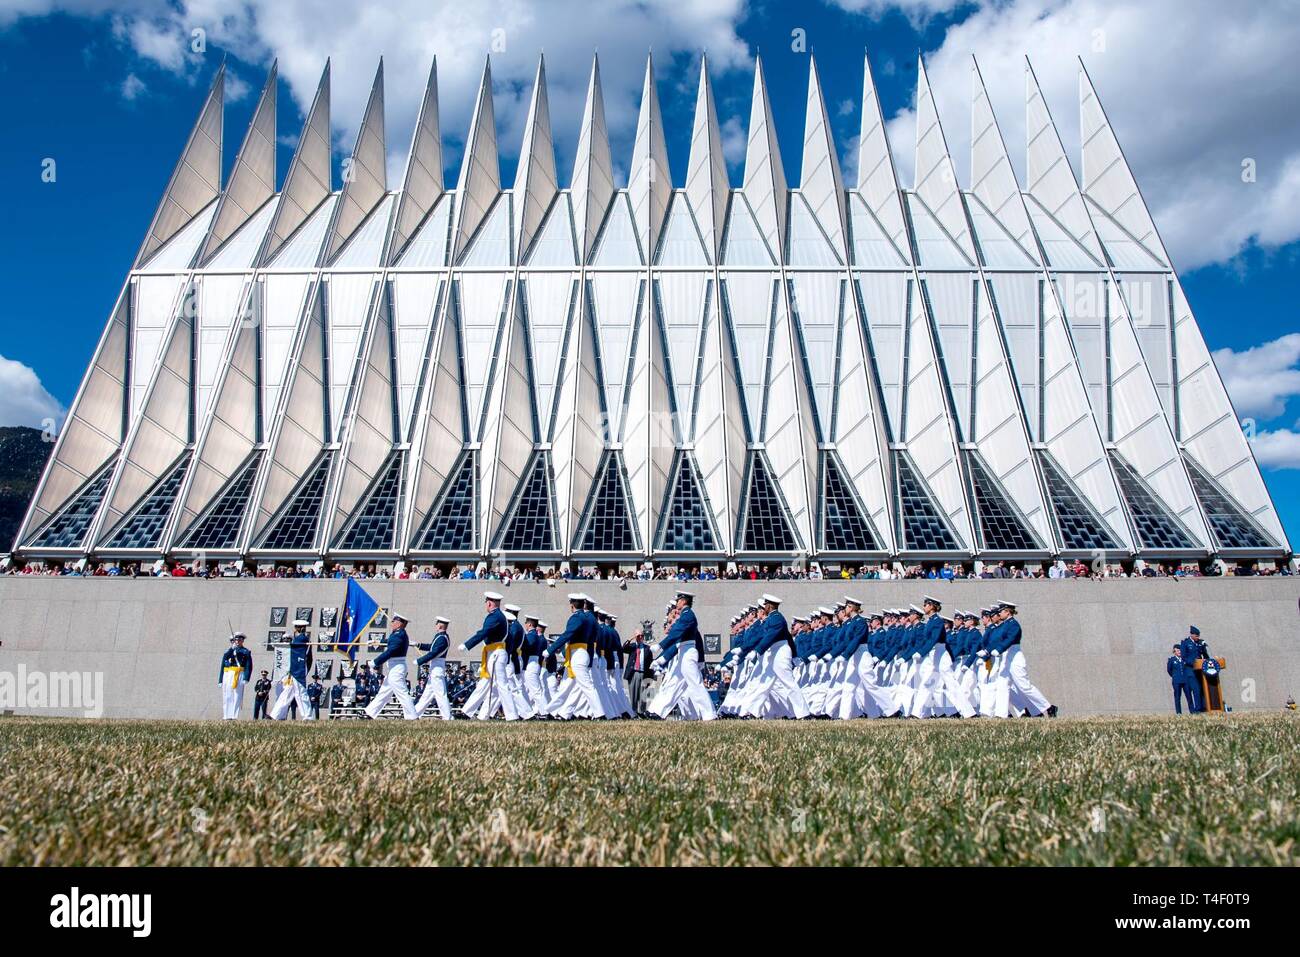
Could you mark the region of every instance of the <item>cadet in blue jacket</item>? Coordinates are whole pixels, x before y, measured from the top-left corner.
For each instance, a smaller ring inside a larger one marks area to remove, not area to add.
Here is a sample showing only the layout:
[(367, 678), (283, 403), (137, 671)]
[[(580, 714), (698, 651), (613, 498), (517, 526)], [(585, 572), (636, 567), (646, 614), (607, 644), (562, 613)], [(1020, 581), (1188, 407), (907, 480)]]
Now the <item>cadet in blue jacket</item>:
[(312, 642), (306, 631), (309, 623), (303, 619), (298, 619), (293, 622), (294, 632), (290, 640), (289, 661), (289, 672), (283, 680), (281, 689), (271, 713), (271, 719), (284, 720), (288, 717), (291, 704), (296, 702), (299, 719), (312, 720), (312, 710), (306, 686), (308, 671), (312, 662)]
[(1191, 710), (1198, 713), (1206, 710), (1199, 676), (1196, 672), (1195, 663), (1199, 658), (1208, 657), (1208, 648), (1200, 639), (1200, 629), (1193, 625), (1189, 627), (1189, 633), (1182, 641), (1180, 647), (1180, 654), (1185, 668), (1191, 679), (1190, 687), (1193, 695), (1194, 703)]
[(568, 680), (553, 698), (549, 710), (550, 714), (560, 719), (585, 718), (604, 718), (605, 713), (592, 676), (592, 658), (596, 644), (596, 623), (594, 615), (587, 611), (591, 600), (583, 593), (572, 593), (568, 595), (571, 612), (564, 632), (555, 638), (546, 649), (549, 656), (564, 651)]
[(436, 702), (438, 715), (443, 720), (452, 720), (451, 706), (447, 691), (446, 676), (446, 656), (449, 649), (450, 637), (448, 631), (450, 620), (440, 615), (435, 621), (435, 631), (430, 643), (416, 645), (426, 653), (417, 658), (417, 667), (427, 665), (429, 669), (423, 694), (415, 706), (416, 716), (421, 717), (431, 704)]
[(501, 609), (502, 595), (493, 591), (484, 592), (485, 616), (483, 627), (458, 647), (465, 652), (478, 645), (483, 644), (479, 673), (479, 680), (464, 707), (465, 715), (488, 721), (500, 706), (507, 720), (518, 720), (518, 715), (509, 685), (509, 657), (505, 647), (509, 624)]
[[(409, 640), (406, 629), (408, 621), (403, 615), (393, 614), (390, 619), (391, 627), (385, 650), (371, 662), (376, 674), (383, 674), (382, 685), (365, 710), (365, 714), (372, 719), (376, 718), (391, 697), (397, 697), (405, 720), (416, 720), (418, 716), (415, 704), (410, 692), (406, 659), (409, 648)], [(386, 672), (382, 670), (388, 664)]]
[(237, 632), (230, 636), (230, 647), (223, 653), (219, 675), (219, 683), (223, 690), (223, 720), (236, 720), (241, 713), (244, 690), (252, 675), (252, 654), (244, 645), (245, 635), (241, 632)]
[(652, 715), (663, 718), (679, 707), (684, 718), (708, 721), (716, 719), (716, 712), (712, 700), (702, 682), (700, 668), (703, 657), (703, 642), (693, 608), (694, 594), (688, 591), (679, 591), (676, 596), (676, 618), (665, 637), (652, 651), (659, 659), (658, 664), (663, 668), (664, 679), (648, 709)]

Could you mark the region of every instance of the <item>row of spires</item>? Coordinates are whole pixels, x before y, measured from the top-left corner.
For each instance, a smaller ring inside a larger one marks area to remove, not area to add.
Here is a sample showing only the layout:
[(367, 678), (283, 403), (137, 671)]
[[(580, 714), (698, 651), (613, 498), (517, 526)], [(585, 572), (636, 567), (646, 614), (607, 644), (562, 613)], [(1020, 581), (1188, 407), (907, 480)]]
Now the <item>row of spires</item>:
[[(221, 134), (224, 72), (222, 64), (135, 263), (137, 268), (212, 201), (220, 201), (194, 264), (203, 265), (276, 192), (276, 64), (271, 67), (228, 183), (221, 189)], [(257, 263), (268, 262), (333, 190), (330, 120), (330, 62), (326, 61)], [(330, 261), (388, 192), (381, 57), (322, 255), (322, 266)], [(445, 190), (435, 57), (430, 69), (401, 183), (386, 261), (395, 261)], [(706, 57), (702, 57), (685, 188), (707, 248), (716, 262), (730, 186)], [(501, 191), (489, 57), (484, 67), (459, 173), (453, 228), (453, 261), (464, 250)], [(585, 262), (615, 188), (597, 57), (593, 59), (570, 188), (580, 252)], [(742, 185), (769, 247), (780, 250), (785, 231), (787, 185), (761, 61), (757, 57)], [(800, 191), (841, 255), (847, 244), (845, 189), (815, 59), (811, 55)], [(637, 231), (643, 248), (652, 249), (664, 221), (672, 186), (652, 59), (648, 57), (628, 183)], [(1086, 216), (1067, 207), (1079, 189), (1032, 69), (1026, 57), (1027, 188), (1045, 193), (1050, 210), (1085, 247), (1096, 244)], [(514, 221), (514, 248), (526, 251), (559, 188), (543, 58), (539, 58), (514, 187), (520, 210)], [(947, 147), (923, 60), (918, 63), (915, 190), (962, 249), (973, 252)], [(869, 60), (865, 60), (857, 187), (870, 210), (899, 249), (907, 246), (898, 180)], [(977, 64), (972, 56), (972, 190), (997, 215), (1019, 188)], [(1132, 195), (1138, 192), (1081, 60), (1080, 95), (1086, 129), (1106, 135), (1108, 156), (1119, 157)], [(1161, 249), (1145, 206), (1121, 223), (1140, 242)], [(1083, 169), (1086, 190), (1090, 172), (1086, 141)]]

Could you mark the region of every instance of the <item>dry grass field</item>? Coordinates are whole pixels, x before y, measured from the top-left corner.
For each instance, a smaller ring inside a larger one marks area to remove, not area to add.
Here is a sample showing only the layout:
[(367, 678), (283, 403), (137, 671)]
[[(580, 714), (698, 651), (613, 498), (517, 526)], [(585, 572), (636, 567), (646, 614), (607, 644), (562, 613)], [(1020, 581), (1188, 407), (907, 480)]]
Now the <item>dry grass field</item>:
[(128, 865), (361, 864), (857, 865), (1300, 864), (1300, 718), (1283, 714), (1010, 721), (759, 722), (482, 725), (466, 722), (320, 724), (129, 722), (12, 718), (0, 720), (0, 864)]

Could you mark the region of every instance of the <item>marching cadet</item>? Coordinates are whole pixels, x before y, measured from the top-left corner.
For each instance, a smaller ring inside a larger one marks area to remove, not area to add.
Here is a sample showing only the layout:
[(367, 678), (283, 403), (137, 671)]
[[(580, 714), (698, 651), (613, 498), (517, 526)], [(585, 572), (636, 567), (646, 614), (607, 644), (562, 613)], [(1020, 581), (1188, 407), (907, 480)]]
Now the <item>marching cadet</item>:
[(509, 686), (509, 659), (506, 649), (506, 639), (510, 624), (501, 609), (502, 595), (493, 591), (484, 592), (485, 618), (481, 629), (459, 646), (461, 651), (467, 651), (481, 643), (483, 647), (479, 675), (480, 680), (464, 707), (465, 713), (481, 720), (489, 720), (500, 705), (508, 721), (519, 720), (514, 698)]
[(436, 703), (438, 718), (447, 721), (452, 720), (451, 707), (447, 692), (446, 677), (446, 656), (449, 649), (449, 619), (440, 616), (435, 619), (435, 631), (430, 643), (416, 645), (418, 649), (426, 653), (417, 658), (417, 668), (428, 664), (428, 675), (423, 693), (415, 706), (416, 718), (421, 717), (431, 704)]
[(594, 606), (592, 610), (596, 620), (596, 627), (595, 631), (596, 643), (592, 651), (592, 678), (606, 719), (611, 719), (619, 715), (619, 710), (614, 703), (609, 664), (613, 641), (608, 623), (608, 614), (598, 606)]
[(1021, 644), (1022, 633), (1019, 621), (1015, 618), (1016, 608), (1014, 603), (1003, 601), (997, 604), (996, 650), (1000, 656), (995, 713), (998, 717), (1009, 717), (1010, 696), (1014, 694), (1033, 714), (1055, 717), (1058, 711), (1057, 707), (1049, 702), (1030, 681)]
[(520, 650), (520, 657), (523, 669), (522, 673), (524, 690), (535, 715), (545, 712), (549, 701), (542, 675), (542, 661), (545, 655), (546, 643), (539, 630), (539, 618), (535, 615), (525, 617), (524, 635)]
[(548, 656), (564, 651), (568, 680), (553, 698), (548, 712), (558, 718), (567, 719), (577, 717), (604, 718), (604, 711), (592, 677), (591, 663), (596, 636), (596, 618), (587, 610), (590, 600), (584, 593), (568, 594), (571, 612), (565, 631), (551, 642), (547, 649)]
[(306, 688), (308, 670), (312, 662), (311, 640), (306, 631), (309, 623), (303, 619), (296, 619), (293, 623), (294, 630), (289, 647), (290, 664), (288, 673), (282, 681), (282, 687), (270, 714), (273, 720), (284, 720), (288, 717), (291, 704), (296, 704), (299, 717), (304, 720), (312, 720), (311, 708)]
[(527, 697), (522, 684), (522, 668), (520, 653), (524, 637), (524, 628), (520, 618), (522, 607), (516, 604), (507, 604), (502, 607), (508, 622), (506, 649), (509, 660), (507, 671), (508, 686), (515, 702), (516, 710), (522, 720), (531, 718), (535, 712)]
[(760, 715), (769, 708), (779, 713), (799, 719), (807, 718), (810, 713), (807, 702), (793, 674), (793, 644), (787, 623), (779, 609), (782, 599), (770, 594), (764, 594), (762, 598), (767, 611), (763, 638), (755, 648), (755, 653), (761, 656), (771, 652), (769, 674), (751, 707), (751, 711)]
[(556, 655), (547, 651), (548, 644), (546, 633), (549, 626), (546, 622), (539, 620), (537, 624), (538, 637), (541, 642), (544, 666), (546, 673), (543, 682), (545, 689), (547, 704), (545, 711), (548, 717), (552, 705), (559, 691), (559, 668)]
[[(372, 667), (376, 674), (383, 674), (382, 685), (365, 710), (366, 716), (372, 719), (377, 717), (391, 697), (396, 697), (402, 709), (404, 720), (416, 720), (418, 716), (409, 688), (406, 658), (409, 648), (409, 640), (406, 629), (408, 621), (404, 616), (393, 614), (391, 618), (391, 629), (385, 650), (373, 660)], [(386, 662), (389, 666), (386, 673), (381, 670)]]
[(700, 666), (703, 655), (703, 643), (693, 606), (694, 594), (688, 591), (678, 591), (676, 595), (675, 618), (665, 638), (651, 650), (660, 659), (657, 663), (665, 673), (665, 679), (649, 708), (650, 713), (663, 718), (679, 707), (684, 718), (697, 720), (710, 721), (717, 717), (712, 700), (701, 681)]
[(617, 716), (628, 718), (635, 717), (622, 676), (624, 671), (623, 650), (623, 642), (617, 628), (617, 615), (607, 614), (611, 642), (608, 658), (609, 677), (612, 695)]
[(219, 675), (219, 682), (223, 691), (223, 720), (237, 720), (241, 712), (244, 693), (247, 683), (252, 678), (252, 654), (244, 645), (245, 635), (241, 632), (237, 632), (230, 636), (230, 647), (223, 653)]
[(949, 630), (954, 624), (954, 620), (941, 615), (941, 602), (928, 596), (922, 601), (927, 614), (923, 633), (924, 637), (918, 649), (922, 657), (918, 681), (919, 695), (913, 705), (913, 714), (923, 717), (948, 710), (931, 703), (940, 691), (963, 718), (971, 718), (976, 714), (968, 699), (964, 697), (954, 675), (947, 640)]

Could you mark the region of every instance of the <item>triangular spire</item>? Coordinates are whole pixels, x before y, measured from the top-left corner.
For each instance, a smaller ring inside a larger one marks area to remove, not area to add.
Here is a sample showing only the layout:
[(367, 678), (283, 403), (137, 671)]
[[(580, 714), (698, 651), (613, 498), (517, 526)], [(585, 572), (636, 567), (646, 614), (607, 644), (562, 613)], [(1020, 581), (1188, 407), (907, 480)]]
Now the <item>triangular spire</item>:
[(453, 238), (452, 262), (456, 262), (500, 194), (500, 175), (493, 104), (490, 59), (485, 64), (471, 124), (468, 134), (457, 186), (457, 200)]
[(523, 144), (521, 148), (514, 190), (515, 200), (514, 245), (521, 262), (558, 191), (554, 146), (549, 114), (544, 58), (539, 58), (532, 98), (526, 123)]
[(599, 228), (614, 192), (611, 157), (599, 76), (599, 62), (594, 56), (581, 129), (579, 136), (571, 192), (581, 263), (587, 263)]
[(815, 59), (810, 55), (810, 66), (804, 139), (800, 179), (800, 191), (822, 229), (830, 239), (836, 254), (843, 263), (846, 252), (846, 231), (843, 182)]
[(1056, 128), (1030, 63), (1025, 59), (1026, 96), (1026, 192), (1054, 218), (1099, 264), (1104, 262), (1096, 235)]
[(342, 191), (334, 211), (334, 221), (325, 249), (323, 263), (330, 262), (387, 193), (384, 103), (383, 63), (381, 57), (375, 76), (351, 158), (345, 170)]
[(637, 232), (647, 259), (653, 256), (672, 191), (670, 171), (662, 119), (654, 79), (652, 57), (647, 57), (642, 97), (628, 185)]
[(864, 55), (864, 84), (857, 170), (858, 174), (857, 188), (871, 213), (880, 224), (897, 250), (910, 261), (909, 243), (894, 164), (888, 140), (882, 111), (869, 60)]
[(955, 172), (942, 129), (932, 91), (929, 84), (923, 60), (918, 57), (918, 82), (916, 120), (915, 192), (970, 261), (975, 263), (975, 253), (963, 206)]
[(769, 247), (782, 262), (787, 210), (787, 186), (763, 71), (761, 59), (756, 57), (755, 74), (743, 183), (744, 195), (753, 211)]
[(729, 193), (729, 182), (712, 88), (708, 77), (707, 58), (702, 55), (686, 184), (686, 192), (708, 251), (711, 262), (718, 263), (721, 240)]
[(1032, 228), (994, 112), (977, 63), (972, 55), (971, 65), (972, 82), (971, 191), (1024, 250), (1033, 252), (1035, 248)]
[(1082, 175), (1083, 193), (1150, 253), (1165, 263), (1168, 259), (1150, 213), (1081, 59), (1079, 65), (1079, 87), (1082, 152)]
[(224, 61), (216, 74), (198, 118), (175, 167), (134, 264), (137, 269), (155, 252), (186, 225), (191, 219), (218, 197), (221, 185), (224, 87), (225, 68)]
[(269, 262), (310, 215), (330, 195), (332, 182), (330, 132), (330, 64), (327, 60), (281, 191), (274, 218), (265, 239), (261, 263)]
[(437, 78), (436, 56), (431, 66), (409, 152), (390, 243), (389, 262), (396, 262), (417, 229), (444, 192)]
[(278, 73), (277, 64), (273, 63), (237, 157), (233, 171), (219, 202), (213, 222), (196, 262), (203, 263), (213, 254), (274, 195), (276, 186), (276, 120)]

